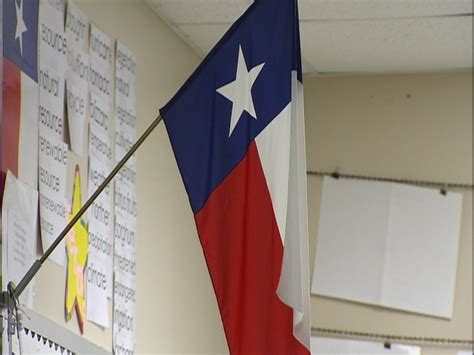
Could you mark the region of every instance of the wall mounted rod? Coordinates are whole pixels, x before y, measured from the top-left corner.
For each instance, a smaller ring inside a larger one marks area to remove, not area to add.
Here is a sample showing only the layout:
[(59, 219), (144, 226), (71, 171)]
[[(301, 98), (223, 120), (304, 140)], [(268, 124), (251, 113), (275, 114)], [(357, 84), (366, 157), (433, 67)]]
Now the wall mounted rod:
[(307, 170), (307, 175), (314, 176), (330, 176), (336, 178), (352, 179), (361, 180), (384, 182), (389, 182), (421, 186), (440, 188), (451, 189), (463, 189), (472, 190), (474, 186), (473, 184), (462, 183), (442, 182), (431, 181), (410, 179), (402, 179), (382, 177), (366, 176), (362, 175), (348, 174), (344, 174), (337, 172), (327, 172)]

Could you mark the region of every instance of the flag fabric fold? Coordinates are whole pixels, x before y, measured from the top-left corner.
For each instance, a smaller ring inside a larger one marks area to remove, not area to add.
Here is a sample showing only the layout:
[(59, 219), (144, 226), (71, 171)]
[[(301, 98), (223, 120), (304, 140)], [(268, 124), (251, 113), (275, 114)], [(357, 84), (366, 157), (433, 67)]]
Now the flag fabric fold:
[[(3, 19), (2, 28), (2, 44), (3, 58), (2, 70), (3, 74), (2, 83), (2, 112), (0, 120), (0, 174), (4, 176), (8, 169), (19, 179), (33, 188), (37, 188), (38, 172), (38, 70), (37, 64), (38, 34), (38, 13), (39, 5), (38, 0), (25, 1), (5, 0), (1, 3)], [(0, 189), (4, 186), (2, 182)]]
[(239, 18), (169, 103), (160, 109), (195, 218), (196, 226), (215, 292), (229, 348), (231, 354), (309, 355), (310, 319), (306, 190), (306, 166), (305, 161), (303, 96), (297, 0), (258, 0)]

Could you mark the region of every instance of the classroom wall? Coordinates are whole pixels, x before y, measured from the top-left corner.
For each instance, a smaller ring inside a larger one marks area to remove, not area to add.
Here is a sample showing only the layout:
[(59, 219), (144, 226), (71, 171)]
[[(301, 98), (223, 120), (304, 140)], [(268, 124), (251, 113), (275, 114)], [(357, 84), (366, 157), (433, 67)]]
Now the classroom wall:
[[(331, 170), (338, 166), (342, 172), (385, 176), (467, 182), (472, 179), (472, 91), (470, 74), (446, 74), (442, 75), (353, 77), (335, 78), (307, 78), (305, 82), (308, 169)], [(227, 354), (227, 348), (213, 291), (197, 237), (191, 212), (164, 127), (160, 125), (138, 152), (138, 232), (136, 353), (161, 354)], [(78, 4), (92, 21), (111, 36), (120, 40), (136, 54), (138, 74), (137, 108), (138, 112), (138, 133), (142, 132), (155, 117), (160, 107), (168, 100), (201, 60), (140, 0), (77, 0)], [(472, 195), (465, 194), (461, 248), (456, 294), (455, 316), (451, 322), (312, 296), (312, 325), (348, 329), (417, 335), (470, 338), (472, 334)], [(65, 271), (48, 262), (38, 275), (35, 305), (36, 311), (64, 325), (64, 297)], [(320, 185), (318, 178), (308, 177), (311, 267), (312, 267), (319, 205)], [(105, 348), (111, 350), (111, 331), (88, 323), (84, 337)], [(78, 327), (74, 318), (66, 326), (77, 333)]]
[[(225, 351), (226, 347), (215, 300), (209, 278), (195, 234), (192, 216), (163, 124), (160, 125), (137, 153), (138, 246), (137, 255), (137, 268), (136, 353), (145, 353), (190, 353), (215, 354)], [(78, 5), (92, 21), (113, 38), (118, 39), (132, 50), (137, 58), (137, 134), (142, 133), (158, 114), (158, 110), (167, 102), (190, 74), (200, 61), (197, 55), (180, 39), (140, 0), (76, 0)], [(47, 263), (38, 275), (34, 310), (77, 333), (79, 332), (75, 317), (65, 325), (64, 315), (65, 271), (52, 263)], [(106, 349), (111, 350), (112, 339), (111, 328), (104, 329), (87, 322), (84, 337)], [(72, 156), (71, 166), (80, 160)], [(87, 182), (87, 176), (83, 174), (81, 181)]]
[[(472, 183), (472, 72), (464, 73), (410, 75), (334, 77), (307, 77), (304, 83), (305, 95), (307, 156), (308, 170), (331, 171), (339, 168), (341, 173), (386, 177), (465, 183)], [(363, 332), (413, 336), (472, 339), (472, 191), (464, 191), (461, 233), (453, 319), (447, 320), (316, 296), (312, 296), (312, 325), (319, 327), (352, 330)], [(308, 175), (308, 191), (310, 238), (310, 257), (312, 269), (316, 247), (322, 178)], [(424, 349), (424, 354), (455, 354), (451, 349)]]

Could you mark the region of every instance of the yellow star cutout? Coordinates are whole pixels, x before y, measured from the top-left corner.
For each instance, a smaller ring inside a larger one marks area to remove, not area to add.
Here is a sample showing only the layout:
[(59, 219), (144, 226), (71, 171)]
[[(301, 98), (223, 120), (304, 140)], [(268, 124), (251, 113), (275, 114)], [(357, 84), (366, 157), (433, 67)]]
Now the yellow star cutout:
[[(67, 270), (66, 301), (65, 299), (66, 320), (69, 321), (72, 317), (73, 310), (75, 305), (75, 307), (81, 334), (84, 332), (84, 327), (86, 318), (84, 277), (86, 268), (86, 264), (88, 256), (88, 230), (87, 226), (81, 218), (74, 226), (68, 234), (66, 238), (66, 246), (68, 263)], [(79, 166), (76, 165), (73, 189), (73, 194), (71, 212), (69, 216), (69, 222), (81, 208), (81, 191)]]

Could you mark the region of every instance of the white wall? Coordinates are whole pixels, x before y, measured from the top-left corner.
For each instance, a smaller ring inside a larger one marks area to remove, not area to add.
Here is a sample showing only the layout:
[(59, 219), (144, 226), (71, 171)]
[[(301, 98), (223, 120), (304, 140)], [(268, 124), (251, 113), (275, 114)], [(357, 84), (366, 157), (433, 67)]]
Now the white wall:
[[(306, 135), (308, 170), (333, 171), (339, 166), (341, 173), (400, 178), (453, 182), (472, 183), (472, 73), (456, 73), (458, 74), (337, 77), (325, 78), (306, 78), (305, 83)], [(453, 320), (446, 320), (316, 296), (312, 297), (312, 326), (377, 333), (414, 336), (468, 339), (472, 338), (472, 191), (465, 191), (464, 196), (460, 247)], [(310, 261), (314, 261), (321, 189), (321, 178), (308, 175), (308, 193), (310, 229)], [(424, 354), (452, 354), (450, 350), (426, 350)]]

